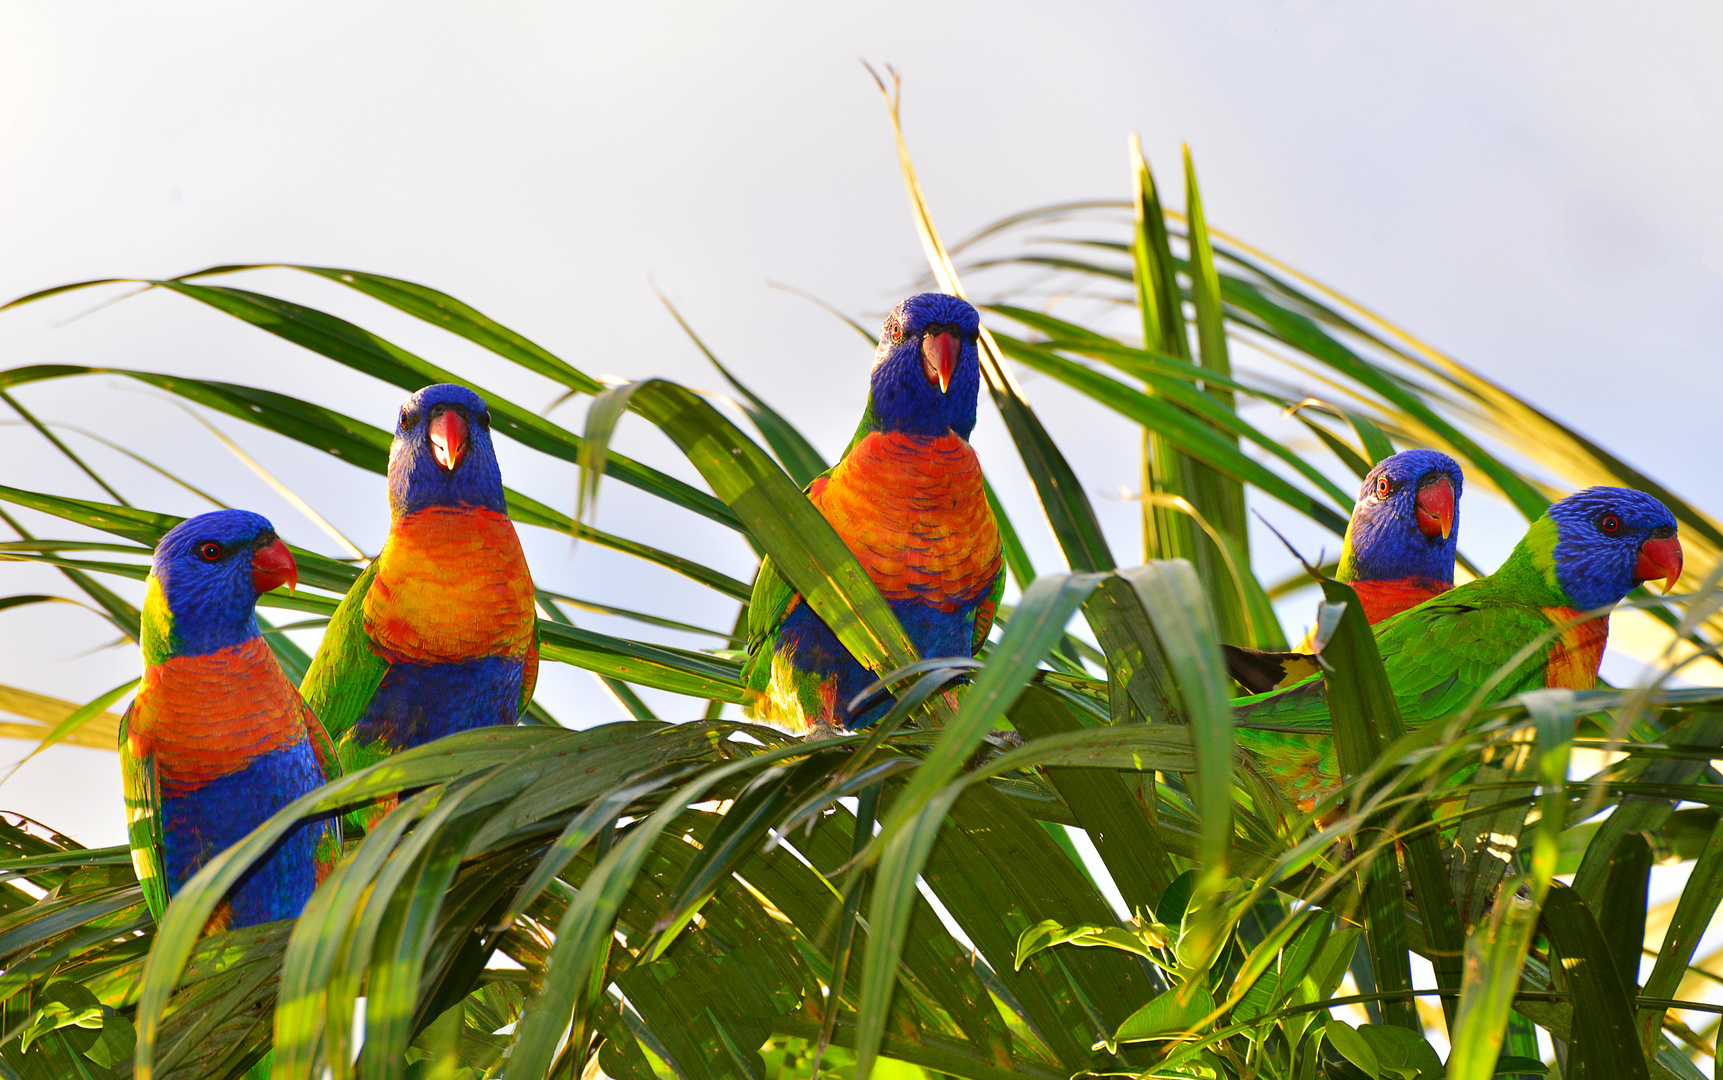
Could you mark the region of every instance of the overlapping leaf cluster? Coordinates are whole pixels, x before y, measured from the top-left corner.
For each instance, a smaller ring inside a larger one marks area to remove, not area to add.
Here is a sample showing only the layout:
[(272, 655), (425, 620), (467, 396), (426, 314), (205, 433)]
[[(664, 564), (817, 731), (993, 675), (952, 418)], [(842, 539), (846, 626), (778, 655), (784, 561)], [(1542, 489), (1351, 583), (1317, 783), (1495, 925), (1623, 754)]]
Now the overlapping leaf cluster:
[[(573, 730), (548, 722), (467, 733), (401, 755), (312, 792), (203, 869), (155, 926), (122, 849), (87, 850), (34, 824), (0, 827), (0, 1076), (432, 1078), (868, 1076), (903, 1067), (956, 1076), (1473, 1077), (1540, 1069), (1535, 1027), (1553, 1038), (1565, 1076), (1694, 1076), (1717, 1035), (1680, 1020), (1723, 960), (1695, 955), (1723, 895), (1723, 828), (1711, 759), (1723, 738), (1723, 697), (1705, 691), (1548, 692), (1404, 733), (1354, 597), (1326, 582), (1338, 629), (1326, 653), (1345, 788), (1308, 816), (1291, 812), (1236, 751), (1217, 640), (1283, 643), (1266, 586), (1253, 573), (1245, 503), (1263, 495), (1339, 535), (1351, 502), (1344, 484), (1240, 415), (1251, 402), (1292, 407), (1313, 438), (1357, 474), (1398, 445), (1440, 446), (1529, 517), (1566, 481), (1626, 483), (1660, 495), (1681, 518), (1691, 595), (1656, 612), (1702, 655), (1719, 620), (1714, 578), (1723, 538), (1710, 518), (1486, 380), (1206, 227), (1194, 172), (1186, 161), (1186, 216), (1166, 211), (1140, 155), (1122, 219), (1105, 206), (1055, 208), (1001, 224), (985, 241), (1093, 209), (1119, 233), (976, 262), (972, 272), (1014, 263), (1062, 275), (999, 296), (983, 347), (984, 379), (1032, 481), (1067, 568), (1037, 575), (1008, 517), (1001, 520), (1017, 597), (980, 661), (920, 660), (859, 564), (798, 490), (824, 463), (794, 426), (722, 368), (760, 442), (699, 393), (657, 379), (613, 388), (436, 289), (357, 271), (298, 267), (457, 335), (591, 403), (584, 432), (571, 431), (478, 385), (503, 436), (588, 471), (583, 502), (604, 475), (737, 531), (774, 563), (900, 700), (875, 732), (807, 743), (727, 717), (742, 698), (736, 654), (654, 642), (684, 622), (540, 591), (543, 658), (595, 672), (636, 719)], [(103, 578), (143, 578), (150, 547), (178, 519), (131, 506), (13, 392), (33, 382), (115, 373), (332, 454), (348, 467), (382, 472), (390, 433), (312, 402), (246, 386), (141, 371), (30, 365), (0, 372), (0, 395), (113, 495), (105, 504), (3, 485), (0, 500), (105, 534), (104, 540), (37, 538), (15, 518), (0, 558), (60, 567), (74, 598), (135, 641), (139, 614)], [(1121, 569), (1074, 468), (1040, 422), (1008, 360), (1064, 382), (1143, 435), (1143, 565)], [(295, 820), (385, 792), (403, 793), (398, 808), (351, 848), (298, 921), (202, 936), (218, 898)], [(227, 266), (153, 283), (403, 390), (458, 377), (353, 323), (226, 282), (253, 267)], [(748, 583), (510, 490), (513, 518), (643, 559), (745, 604)], [(86, 706), (0, 689), (14, 734), (103, 745), (128, 684)], [(269, 618), (316, 626), (359, 574), (352, 563), (297, 549), (302, 591), (263, 597)], [(610, 449), (612, 431), (630, 413), (662, 430), (703, 477), (705, 490)], [(964, 291), (899, 140), (912, 206), (938, 287)], [(1076, 289), (1133, 312), (1124, 339), (1038, 301)], [(1679, 900), (1648, 911), (1645, 882), (1655, 860), (1697, 860)], [(591, 607), (635, 621), (637, 638), (577, 628), (567, 612)], [(635, 688), (682, 694), (686, 709), (660, 721)], [(1595, 776), (1569, 779), (1574, 749), (1611, 752)], [(295, 679), (308, 661), (283, 634), (269, 641)], [(1281, 359), (1276, 372), (1252, 371), (1237, 343)], [(1445, 1065), (1422, 1034), (1445, 1025), (1453, 1048)], [(1411, 955), (1429, 957), (1435, 985), (1413, 986)], [(1354, 1028), (1329, 1010), (1364, 1004), (1373, 1022)], [(1095, 862), (1079, 856), (1070, 829), (1093, 843)]]

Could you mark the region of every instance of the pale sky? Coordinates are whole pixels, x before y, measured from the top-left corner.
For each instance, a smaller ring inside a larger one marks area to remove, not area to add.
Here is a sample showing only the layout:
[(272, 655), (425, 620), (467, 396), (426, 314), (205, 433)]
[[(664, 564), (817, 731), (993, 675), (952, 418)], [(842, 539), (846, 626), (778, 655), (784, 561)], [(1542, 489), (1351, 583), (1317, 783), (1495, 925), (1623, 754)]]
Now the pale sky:
[[(845, 13), (810, 4), (288, 3), (0, 3), (0, 299), (83, 278), (170, 275), (228, 262), (304, 262), (385, 272), (449, 291), (593, 374), (666, 376), (709, 388), (718, 382), (652, 297), (655, 280), (726, 361), (834, 456), (860, 413), (870, 355), (851, 330), (767, 281), (793, 283), (875, 323), (922, 268), (880, 99), (859, 59), (895, 64), (905, 75), (905, 127), (935, 214), (949, 239), (1018, 209), (1070, 199), (1126, 195), (1126, 136), (1138, 131), (1166, 190), (1177, 193), (1180, 142), (1195, 153), (1211, 222), (1348, 293), (1524, 395), (1713, 512), (1723, 507), (1711, 419), (1723, 389), (1723, 13), (1701, 3), (1338, 3), (874, 4)], [(150, 294), (66, 323), (112, 291), (81, 293), (0, 315), (4, 366), (62, 363), (162, 370), (279, 389), (388, 427), (402, 395), (180, 297)], [(90, 426), (272, 520), (291, 541), (328, 552), (331, 543), (174, 405), (103, 376), (23, 387), (19, 398), (47, 419)], [(137, 673), (135, 649), (101, 649), (110, 635), (88, 614), (61, 605), (0, 612), (0, 682), (82, 702)], [(94, 845), (123, 839), (116, 755), (62, 748), (38, 758), (0, 789), (0, 807), (34, 814)], [(525, 537), (537, 579), (559, 590), (715, 626), (730, 611), (638, 563), (542, 534)], [(337, 288), (274, 271), (229, 283), (293, 297), (348, 317), (533, 409), (553, 401), (551, 386)], [(1032, 378), (1027, 389), (1080, 471), (1121, 555), (1137, 550), (1134, 509), (1114, 493), (1136, 481), (1135, 431), (1104, 423), (1062, 389)], [(253, 428), (216, 422), (370, 552), (388, 524), (380, 480)], [(745, 573), (741, 542), (611, 483), (600, 510), (604, 526)], [(26, 429), (0, 426), (0, 483), (96, 499), (105, 496)], [(71, 434), (66, 437), (139, 505), (187, 515), (209, 507)], [(540, 698), (563, 721), (582, 726), (620, 715), (584, 673), (552, 668)], [(505, 480), (554, 505), (573, 508), (575, 472), (504, 444)], [(1518, 535), (1513, 515), (1469, 500), (1466, 549), (1492, 567)], [(976, 444), (1024, 521), (1028, 489), (988, 405)], [(622, 445), (683, 476), (692, 472), (635, 420)], [(9, 565), (0, 595), (56, 590), (56, 575)], [(1042, 567), (1057, 565), (1042, 529), (1029, 538)], [(31, 517), (46, 536), (72, 530)]]

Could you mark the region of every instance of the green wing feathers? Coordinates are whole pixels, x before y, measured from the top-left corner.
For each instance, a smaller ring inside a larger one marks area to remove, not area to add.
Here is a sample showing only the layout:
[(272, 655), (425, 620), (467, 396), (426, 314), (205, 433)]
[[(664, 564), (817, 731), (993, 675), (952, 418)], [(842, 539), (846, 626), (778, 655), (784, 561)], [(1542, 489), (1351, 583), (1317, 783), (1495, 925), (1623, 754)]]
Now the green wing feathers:
[(763, 693), (770, 681), (771, 675), (773, 646), (778, 632), (799, 594), (779, 573), (770, 559), (762, 559), (755, 581), (749, 604), (748, 621), (747, 659), (743, 674), (744, 687), (752, 694)]
[(159, 921), (164, 915), (169, 899), (163, 852), (165, 844), (161, 819), (161, 799), (158, 773), (153, 753), (140, 758), (131, 753), (129, 729), (136, 703), (126, 711), (119, 728), (119, 746), (127, 821), (128, 840), (134, 868), (152, 916)]
[(379, 561), (373, 561), (348, 592), (329, 623), (323, 642), (301, 684), (301, 695), (322, 724), (328, 736), (335, 742), (363, 716), (387, 671), (387, 664), (374, 650), (364, 627), (363, 601), (378, 571)]
[(517, 715), (524, 722), (535, 690), (539, 664), (539, 628), (536, 620), (525, 657), (522, 671), (521, 692)]
[(978, 655), (986, 641), (994, 622), (998, 604), (1002, 597), (1006, 582), (1006, 571), (1002, 568), (996, 577), (989, 596), (976, 610), (973, 615), (971, 656)]
[[(1376, 639), (1403, 718), (1411, 727), (1464, 709), (1481, 689), (1489, 687), (1484, 700), (1494, 702), (1542, 685), (1550, 645), (1546, 642), (1492, 684), (1498, 670), (1512, 659), (1522, 643), (1532, 640), (1552, 627), (1548, 619), (1536, 608), (1501, 602), (1483, 580), (1462, 587), (1382, 622), (1376, 629)], [(1235, 701), (1240, 721), (1315, 731), (1328, 731), (1329, 717), (1324, 684), (1319, 673), (1281, 691)]]
[(312, 709), (306, 704), (301, 696), (299, 700), (300, 714), (325, 783), (331, 782), (342, 775), (334, 741), (321, 721)]

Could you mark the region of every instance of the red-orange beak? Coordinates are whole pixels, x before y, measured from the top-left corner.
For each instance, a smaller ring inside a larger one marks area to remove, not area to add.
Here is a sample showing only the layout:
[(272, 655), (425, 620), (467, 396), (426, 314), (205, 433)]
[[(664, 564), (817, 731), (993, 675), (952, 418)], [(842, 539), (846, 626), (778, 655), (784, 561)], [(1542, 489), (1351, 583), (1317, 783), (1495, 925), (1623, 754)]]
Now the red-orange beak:
[(1647, 539), (1641, 546), (1635, 573), (1636, 582), (1659, 580), (1663, 581), (1663, 591), (1666, 595), (1674, 588), (1681, 574), (1683, 565), (1683, 551), (1676, 536)]
[(297, 586), (297, 569), (295, 561), (286, 545), (279, 538), (268, 545), (257, 550), (252, 557), (252, 575), (255, 589), (261, 595), (287, 583), (292, 590)]
[(942, 393), (947, 392), (961, 349), (961, 341), (955, 333), (928, 334), (924, 336), (921, 350), (924, 373), (930, 383), (937, 383)]
[(1439, 474), (1423, 482), (1415, 497), (1417, 526), (1428, 538), (1439, 536), (1446, 541), (1452, 533), (1455, 504), (1454, 488), (1448, 476)]
[(432, 417), (428, 425), (429, 436), (437, 464), (447, 471), (452, 471), (463, 458), (468, 443), (466, 423), (458, 412), (448, 409)]

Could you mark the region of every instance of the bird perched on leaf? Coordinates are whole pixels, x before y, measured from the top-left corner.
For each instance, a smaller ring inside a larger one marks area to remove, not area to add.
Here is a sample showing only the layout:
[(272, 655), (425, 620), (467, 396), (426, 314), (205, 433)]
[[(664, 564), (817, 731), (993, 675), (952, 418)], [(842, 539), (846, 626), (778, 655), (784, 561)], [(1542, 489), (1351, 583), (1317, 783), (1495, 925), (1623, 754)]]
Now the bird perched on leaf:
[[(1343, 541), (1335, 579), (1353, 587), (1371, 626), (1453, 588), (1458, 528), (1458, 506), (1464, 479), (1458, 463), (1442, 452), (1420, 448), (1401, 452), (1383, 459), (1366, 475)], [(1223, 645), (1229, 674), (1249, 691), (1261, 693), (1289, 686), (1319, 671), (1310, 636), (1289, 654)]]
[[(391, 526), (383, 548), (339, 606), (302, 684), (303, 693), (335, 738), (342, 767), (349, 772), (446, 735), (481, 727), (515, 723), (531, 699), (538, 663), (533, 584), (506, 503), (490, 433), (490, 412), (481, 397), (458, 385), (440, 384), (421, 389), (402, 405), (388, 467)], [(380, 809), (356, 814), (361, 825), (375, 820)]]
[[(1474, 706), (1493, 704), (1537, 688), (1591, 689), (1595, 685), (1608, 631), (1607, 612), (1640, 582), (1661, 581), (1667, 593), (1682, 573), (1682, 555), (1675, 516), (1656, 498), (1628, 489), (1594, 486), (1554, 503), (1532, 526), (1499, 569), (1382, 622), (1374, 633), (1401, 716), (1409, 729)], [(1238, 743), (1253, 753), (1291, 802), (1306, 809), (1338, 783), (1325, 682), (1316, 675), (1290, 688), (1235, 703)], [(1251, 730), (1248, 725), (1265, 725), (1279, 730)]]
[[(258, 630), (254, 608), (259, 595), (297, 580), (296, 563), (265, 517), (246, 511), (224, 510), (188, 519), (163, 536), (154, 553), (142, 617), (143, 678), (121, 723), (119, 744), (133, 862), (151, 912), (160, 920), (171, 896), (203, 865), (283, 807), (339, 774), (328, 735), (285, 675)], [(213, 930), (296, 917), (340, 849), (332, 821), (302, 822), (229, 894), (210, 921)]]
[[(866, 413), (840, 462), (808, 485), (808, 496), (865, 568), (923, 658), (973, 656), (987, 638), (1005, 579), (997, 522), (986, 499), (979, 459), (967, 441), (975, 423), (980, 379), (977, 312), (964, 299), (927, 292), (903, 300), (885, 320), (875, 358)], [(850, 715), (850, 701), (876, 678), (844, 648), (832, 631), (767, 560), (761, 566), (750, 602), (748, 656), (744, 672), (748, 715), (799, 734), (825, 728), (858, 729), (876, 722), (892, 704), (888, 696)]]

